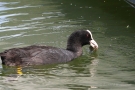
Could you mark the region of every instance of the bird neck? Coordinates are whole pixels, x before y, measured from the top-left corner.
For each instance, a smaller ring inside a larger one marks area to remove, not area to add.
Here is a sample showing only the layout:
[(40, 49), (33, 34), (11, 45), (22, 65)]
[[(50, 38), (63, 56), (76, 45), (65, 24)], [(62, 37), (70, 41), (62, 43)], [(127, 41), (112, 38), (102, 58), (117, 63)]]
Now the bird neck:
[(76, 40), (68, 40), (67, 47), (66, 49), (74, 53), (76, 56), (77, 57), (82, 55), (82, 47), (81, 43)]

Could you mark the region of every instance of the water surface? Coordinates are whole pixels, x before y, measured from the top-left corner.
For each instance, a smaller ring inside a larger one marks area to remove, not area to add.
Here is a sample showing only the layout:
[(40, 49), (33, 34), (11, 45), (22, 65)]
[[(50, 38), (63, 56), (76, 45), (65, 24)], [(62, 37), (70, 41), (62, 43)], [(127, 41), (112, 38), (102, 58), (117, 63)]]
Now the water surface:
[(12, 76), (17, 74), (16, 68), (11, 67), (7, 67), (0, 65), (0, 89), (3, 90), (58, 90), (134, 90), (135, 85), (135, 81), (134, 77), (135, 73), (135, 46), (135, 34), (135, 25), (134, 27), (135, 19), (135, 9), (133, 8), (125, 2), (121, 0), (74, 0), (63, 1), (63, 0), (26, 0), (0, 0), (0, 51), (4, 51), (6, 49), (17, 47), (22, 47), (34, 44), (39, 44), (53, 46), (62, 48), (66, 48), (66, 41), (69, 35), (74, 31), (81, 29), (89, 29), (93, 34), (94, 39), (96, 40), (99, 45), (99, 49), (96, 56), (95, 54), (91, 55), (89, 52), (89, 46), (83, 47), (83, 55), (71, 62), (63, 64), (36, 66), (26, 67), (22, 68), (23, 75), (18, 78), (17, 81), (10, 81), (11, 78), (15, 79), (17, 78)]

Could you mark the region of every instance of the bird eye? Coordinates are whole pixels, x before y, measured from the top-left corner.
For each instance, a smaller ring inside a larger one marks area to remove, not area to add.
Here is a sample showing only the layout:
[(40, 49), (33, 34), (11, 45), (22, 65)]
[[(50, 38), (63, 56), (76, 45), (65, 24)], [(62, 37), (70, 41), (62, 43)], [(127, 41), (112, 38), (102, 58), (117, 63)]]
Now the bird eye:
[(88, 34), (85, 36), (89, 37), (91, 35)]

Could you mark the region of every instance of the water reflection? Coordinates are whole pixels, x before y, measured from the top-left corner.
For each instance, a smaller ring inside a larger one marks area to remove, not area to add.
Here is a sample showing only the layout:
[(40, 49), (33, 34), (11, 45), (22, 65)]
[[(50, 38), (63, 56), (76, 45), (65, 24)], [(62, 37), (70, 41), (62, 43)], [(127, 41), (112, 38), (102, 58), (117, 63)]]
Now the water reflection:
[(135, 8), (135, 0), (125, 0), (128, 4)]

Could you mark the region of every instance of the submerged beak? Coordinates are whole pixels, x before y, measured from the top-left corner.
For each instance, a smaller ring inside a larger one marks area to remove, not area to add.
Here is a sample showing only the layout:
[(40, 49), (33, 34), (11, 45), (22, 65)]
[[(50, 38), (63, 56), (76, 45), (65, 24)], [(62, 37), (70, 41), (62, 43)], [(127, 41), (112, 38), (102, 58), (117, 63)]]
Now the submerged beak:
[(98, 48), (98, 45), (95, 40), (90, 40), (90, 46), (95, 50), (99, 49)]

